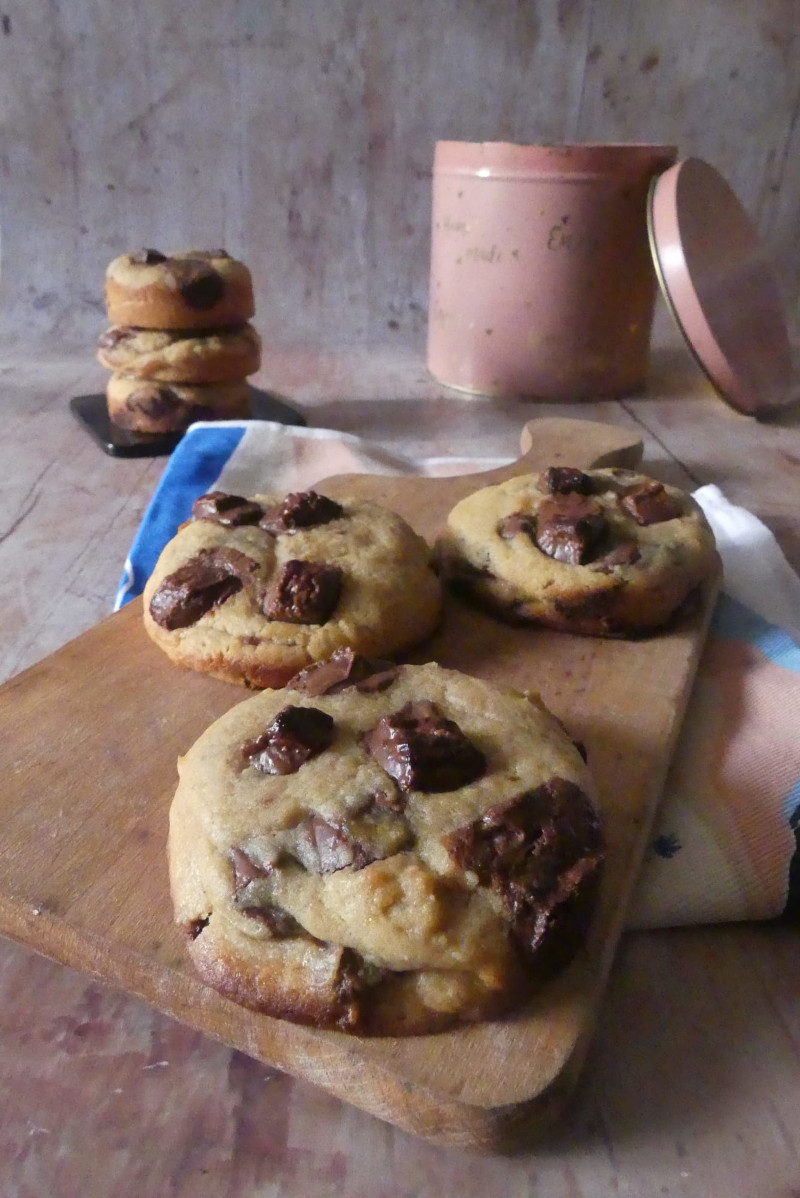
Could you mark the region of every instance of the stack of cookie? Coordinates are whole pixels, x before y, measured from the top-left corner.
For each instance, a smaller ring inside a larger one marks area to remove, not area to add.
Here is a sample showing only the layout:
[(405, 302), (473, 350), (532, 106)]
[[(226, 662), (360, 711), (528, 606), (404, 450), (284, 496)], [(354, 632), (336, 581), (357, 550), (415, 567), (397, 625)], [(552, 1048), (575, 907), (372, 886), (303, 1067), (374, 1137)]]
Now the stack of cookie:
[(111, 327), (99, 337), (97, 360), (113, 372), (106, 389), (109, 417), (113, 424), (141, 436), (161, 436), (183, 431), (193, 421), (248, 417), (252, 394), (246, 378), (260, 368), (260, 337), (249, 321), (255, 311), (251, 276), (247, 267), (222, 250), (190, 251), (168, 255), (149, 248), (120, 255), (109, 265), (106, 275), (105, 295)]

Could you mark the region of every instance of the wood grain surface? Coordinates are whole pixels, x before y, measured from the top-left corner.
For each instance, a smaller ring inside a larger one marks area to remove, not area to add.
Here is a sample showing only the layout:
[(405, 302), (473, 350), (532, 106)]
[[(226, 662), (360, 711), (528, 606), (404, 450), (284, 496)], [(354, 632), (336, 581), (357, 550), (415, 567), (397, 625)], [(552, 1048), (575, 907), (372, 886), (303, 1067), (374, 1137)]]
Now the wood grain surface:
[[(507, 626), (455, 602), (449, 602), (442, 630), (414, 656), (538, 691), (587, 747), (607, 823), (609, 858), (599, 909), (584, 953), (516, 1017), (432, 1037), (370, 1040), (308, 1029), (247, 1012), (210, 991), (194, 977), (171, 919), (164, 858), (167, 811), (175, 783), (175, 761), (211, 720), (244, 697), (238, 688), (174, 668), (142, 633), (140, 604), (136, 602), (11, 681), (0, 692), (0, 713), (13, 766), (1, 799), (5, 851), (0, 884), (0, 931), (63, 962), (88, 971), (223, 1041), (435, 1142), (497, 1148), (558, 1111), (584, 1057), (622, 924), (626, 900), (637, 872), (704, 636), (711, 595), (700, 609), (665, 634), (642, 641), (600, 641)], [(433, 535), (453, 501), (476, 486), (550, 463), (635, 465), (642, 445), (624, 429), (557, 419), (528, 425), (524, 461), (483, 476), (431, 480), (350, 475), (324, 484), (330, 494), (362, 493), (393, 506), (427, 535)]]

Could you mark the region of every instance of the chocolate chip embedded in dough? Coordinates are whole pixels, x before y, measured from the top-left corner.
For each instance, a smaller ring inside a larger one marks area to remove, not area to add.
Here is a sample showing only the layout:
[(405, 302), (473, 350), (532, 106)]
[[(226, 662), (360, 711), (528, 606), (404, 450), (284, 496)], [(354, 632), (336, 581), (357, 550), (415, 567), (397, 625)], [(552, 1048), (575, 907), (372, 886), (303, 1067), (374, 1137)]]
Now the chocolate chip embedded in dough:
[(600, 557), (595, 558), (590, 564), (590, 568), (597, 573), (610, 574), (614, 568), (636, 564), (641, 558), (641, 553), (638, 545), (633, 541), (624, 541)]
[(330, 715), (316, 708), (290, 705), (280, 711), (265, 732), (242, 746), (243, 757), (262, 773), (284, 775), (296, 772), (306, 762), (328, 748), (333, 739), (334, 721)]
[(262, 610), (268, 619), (294, 623), (324, 625), (338, 605), (342, 585), (343, 573), (340, 567), (324, 563), (292, 559), (285, 563), (281, 572), (265, 593), (262, 602)]
[(169, 283), (179, 292), (188, 306), (199, 311), (210, 309), (223, 298), (225, 291), (225, 282), (221, 275), (205, 260), (198, 258), (187, 258), (183, 259), (171, 259), (166, 270)]
[(344, 508), (335, 501), (312, 490), (288, 494), (283, 501), (265, 513), (261, 522), (261, 527), (277, 536), (284, 532), (293, 533), (298, 529), (324, 525), (344, 515)]
[(347, 1030), (353, 1030), (362, 1022), (363, 1016), (362, 1000), (369, 989), (379, 983), (387, 972), (376, 964), (366, 961), (361, 955), (351, 948), (330, 945), (331, 952), (337, 954), (332, 982), (332, 987), (335, 998), (340, 1007), (336, 1020), (337, 1027)]
[(569, 467), (550, 467), (540, 476), (541, 484), (546, 491), (551, 494), (566, 494), (572, 492), (576, 492), (583, 495), (588, 495), (592, 493), (594, 485), (592, 477), (577, 469)]
[(605, 850), (599, 818), (590, 800), (577, 785), (556, 775), (546, 783), (490, 810), (472, 823), (448, 835), (443, 843), (459, 867), (477, 874), (479, 882), (500, 895), (516, 939), (526, 954), (538, 957), (543, 950), (562, 961), (572, 955), (588, 919), (602, 867)]
[(635, 519), (638, 524), (644, 526), (673, 519), (682, 515), (682, 505), (679, 499), (669, 494), (662, 483), (652, 480), (628, 488), (619, 499), (620, 506)]
[(113, 349), (122, 343), (130, 340), (137, 336), (138, 331), (135, 327), (121, 326), (112, 326), (99, 336), (97, 344), (99, 349)]
[(148, 248), (141, 248), (134, 251), (129, 254), (129, 260), (136, 265), (156, 265), (167, 261), (167, 256), (156, 249)]
[(192, 515), (195, 520), (206, 520), (228, 527), (233, 527), (258, 523), (264, 511), (259, 504), (244, 497), (219, 491), (213, 491), (200, 496), (195, 501), (192, 508)]
[(318, 814), (311, 816), (298, 827), (293, 852), (302, 865), (311, 873), (326, 874), (350, 867), (358, 871), (376, 860), (382, 860), (407, 848), (413, 843), (413, 834), (406, 820), (384, 808), (373, 804), (341, 820), (331, 821)]
[(202, 550), (182, 566), (164, 578), (155, 591), (150, 602), (149, 611), (155, 623), (168, 631), (188, 627), (212, 610), (220, 606), (241, 590), (245, 581), (258, 566), (255, 561), (236, 550), (218, 548)]
[(234, 870), (235, 889), (238, 894), (254, 881), (268, 876), (268, 871), (256, 863), (242, 849), (235, 847), (231, 850), (231, 859)]
[(605, 535), (608, 526), (600, 505), (594, 500), (573, 492), (563, 495), (555, 495), (544, 500), (539, 507), (535, 540), (538, 547), (545, 553), (556, 560), (570, 564), (584, 564), (592, 558), (594, 551)]
[(271, 903), (237, 906), (238, 911), (250, 918), (256, 919), (265, 924), (275, 939), (283, 939), (292, 938), (304, 934), (304, 930), (297, 920), (277, 904)]
[(387, 689), (399, 674), (399, 667), (388, 661), (370, 658), (359, 654), (347, 647), (338, 649), (326, 660), (313, 663), (299, 672), (285, 684), (288, 689), (298, 690), (313, 697), (325, 694), (334, 694), (354, 686), (362, 693), (370, 693)]
[[(535, 539), (536, 527), (536, 519), (532, 514), (519, 511), (502, 518), (497, 527), (498, 535), (505, 540), (509, 540), (518, 535), (523, 534), (528, 535), (531, 539)], [(482, 576), (487, 576), (489, 571), (482, 571)]]
[(184, 402), (176, 392), (168, 386), (154, 383), (149, 384), (144, 383), (128, 393), (125, 399), (125, 408), (132, 413), (140, 413), (154, 419), (163, 419), (171, 416), (185, 408)]
[(486, 773), (485, 755), (465, 736), (456, 722), (443, 716), (432, 702), (422, 700), (409, 703), (393, 714), (384, 716), (373, 729), (364, 736), (363, 743), (366, 750), (403, 790), (413, 789), (431, 793), (453, 790), (472, 782)]

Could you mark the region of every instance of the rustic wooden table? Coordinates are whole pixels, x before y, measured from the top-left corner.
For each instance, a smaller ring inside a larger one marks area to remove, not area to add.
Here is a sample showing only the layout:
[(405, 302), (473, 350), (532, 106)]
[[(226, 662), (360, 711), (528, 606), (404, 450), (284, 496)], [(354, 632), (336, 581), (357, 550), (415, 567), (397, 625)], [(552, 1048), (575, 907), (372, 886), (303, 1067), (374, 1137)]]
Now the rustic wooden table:
[[(126, 997), (9, 942), (0, 942), (0, 1193), (6, 1198), (190, 1195), (194, 1198), (346, 1194), (355, 1198), (427, 1198), (434, 1195), (605, 1198), (612, 1195), (786, 1198), (800, 1193), (800, 957), (796, 928), (755, 925), (635, 934), (624, 936), (585, 1071), (562, 1122), (532, 1149), (509, 1159), (435, 1148), (192, 1031)], [(796, 409), (761, 424), (736, 414), (716, 399), (682, 349), (667, 341), (655, 350), (648, 394), (625, 402), (559, 407), (464, 398), (428, 381), (419, 352), (386, 348), (373, 352), (276, 354), (256, 381), (281, 393), (303, 410), (310, 423), (363, 434), (405, 454), (515, 456), (522, 423), (538, 415), (570, 415), (635, 427), (652, 474), (688, 488), (712, 481), (770, 525), (795, 568), (800, 568), (800, 415)], [(20, 345), (6, 353), (2, 373), (4, 426), (0, 455), (3, 501), (0, 519), (0, 679), (13, 676), (108, 614), (123, 560), (166, 458), (118, 459), (105, 456), (68, 412), (69, 397), (100, 388), (104, 376), (88, 351), (57, 355)]]

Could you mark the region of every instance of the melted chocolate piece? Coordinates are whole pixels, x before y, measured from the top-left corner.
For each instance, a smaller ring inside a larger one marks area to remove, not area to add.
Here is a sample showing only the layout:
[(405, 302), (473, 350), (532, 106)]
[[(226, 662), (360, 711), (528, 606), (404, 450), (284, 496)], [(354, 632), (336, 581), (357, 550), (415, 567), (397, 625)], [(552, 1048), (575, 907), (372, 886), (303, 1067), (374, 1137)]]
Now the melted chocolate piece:
[(258, 523), (262, 515), (262, 509), (260, 505), (244, 497), (219, 491), (213, 491), (200, 496), (195, 501), (192, 508), (192, 517), (196, 520), (206, 520), (228, 527)]
[(267, 926), (275, 939), (283, 939), (294, 937), (304, 934), (304, 928), (286, 911), (275, 903), (257, 905), (241, 906), (237, 908), (241, 913), (251, 918), (258, 919)]
[(639, 525), (645, 526), (673, 519), (682, 515), (682, 505), (679, 500), (668, 493), (660, 482), (650, 480), (626, 489), (619, 501), (621, 507), (636, 520)]
[(256, 863), (241, 849), (234, 847), (231, 851), (231, 860), (234, 868), (235, 890), (237, 894), (247, 887), (252, 881), (268, 876), (268, 871)]
[(486, 772), (486, 760), (482, 752), (468, 740), (455, 721), (443, 717), (432, 702), (422, 700), (409, 703), (393, 714), (384, 716), (372, 730), (365, 735), (363, 743), (366, 750), (403, 790), (413, 789), (431, 793), (453, 790), (473, 782)]
[(575, 468), (565, 467), (549, 467), (541, 476), (541, 484), (546, 491), (551, 494), (564, 494), (575, 492), (584, 495), (591, 495), (594, 485), (593, 480), (590, 476)]
[(324, 563), (295, 560), (285, 562), (281, 573), (264, 595), (262, 602), (263, 613), (268, 619), (294, 623), (323, 625), (331, 616), (339, 601), (343, 575), (340, 567)]
[(167, 270), (171, 284), (177, 289), (188, 306), (198, 311), (210, 309), (223, 298), (225, 291), (225, 282), (218, 272), (205, 260), (200, 258), (171, 259)]
[(350, 867), (357, 871), (377, 860), (382, 860), (409, 847), (413, 840), (413, 834), (405, 819), (379, 805), (373, 800), (368, 806), (342, 820), (331, 821), (318, 814), (312, 815), (299, 826), (293, 852), (300, 862), (310, 873), (326, 874)]
[(500, 895), (515, 937), (526, 955), (547, 958), (550, 964), (561, 964), (573, 954), (585, 931), (604, 858), (604, 844), (598, 816), (590, 800), (575, 784), (556, 776), (539, 787), (492, 808), (474, 822), (444, 838), (445, 846), (460, 868), (476, 873), (480, 882)]
[(98, 337), (98, 348), (107, 349), (113, 349), (121, 343), (131, 339), (137, 335), (137, 329), (125, 326), (111, 326)]
[[(526, 534), (534, 541), (537, 526), (535, 517), (529, 513), (519, 511), (511, 514), (500, 521), (497, 527), (498, 535), (507, 541), (520, 534)], [(481, 572), (482, 576), (488, 576), (489, 572), (485, 570)]]
[(309, 872), (317, 874), (327, 874), (351, 866), (359, 870), (376, 858), (369, 853), (364, 846), (350, 836), (346, 827), (334, 824), (319, 815), (313, 815), (301, 825), (295, 847), (296, 856)]
[(215, 548), (201, 550), (190, 560), (163, 579), (151, 598), (149, 610), (154, 621), (161, 627), (169, 631), (190, 626), (213, 609), (217, 608), (242, 589), (243, 583), (258, 566), (254, 560), (234, 549)]
[(316, 708), (290, 705), (280, 711), (266, 731), (253, 740), (242, 745), (242, 754), (255, 768), (264, 773), (284, 775), (295, 772), (306, 762), (327, 748), (333, 742), (334, 722), (331, 716)]
[(154, 419), (162, 419), (173, 415), (184, 408), (184, 403), (174, 390), (166, 385), (148, 384), (144, 384), (129, 393), (125, 400), (125, 406), (130, 412), (144, 414)]
[(208, 917), (190, 921), (184, 924), (185, 929), (192, 940), (198, 939), (197, 938), (209, 923)]
[(149, 248), (141, 248), (130, 253), (129, 258), (131, 262), (137, 265), (155, 265), (167, 261), (167, 256), (155, 249)]
[(292, 533), (299, 529), (323, 525), (344, 515), (344, 510), (341, 505), (325, 496), (310, 490), (305, 492), (289, 493), (281, 503), (270, 509), (264, 514), (260, 526), (272, 534)]
[(387, 689), (399, 674), (399, 667), (388, 661), (363, 656), (348, 648), (339, 648), (326, 660), (313, 663), (299, 672), (285, 684), (287, 688), (301, 691), (313, 697), (326, 694), (334, 694), (354, 686), (360, 693), (371, 693)]
[(571, 564), (584, 564), (591, 559), (593, 552), (606, 533), (607, 523), (600, 507), (596, 501), (573, 492), (545, 499), (540, 506), (537, 520), (536, 543), (543, 552), (556, 560)]
[(597, 558), (591, 563), (591, 567), (595, 572), (609, 574), (616, 567), (632, 565), (641, 560), (641, 553), (637, 544), (633, 541), (623, 541), (610, 551)]
[(336, 999), (342, 1008), (336, 1021), (338, 1027), (351, 1029), (360, 1023), (363, 1015), (361, 1002), (367, 990), (381, 981), (387, 972), (380, 967), (367, 961), (353, 949), (346, 947), (341, 949), (333, 981), (333, 988)]

